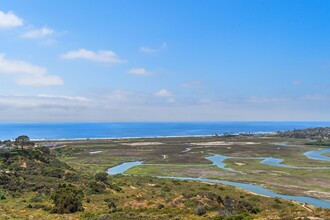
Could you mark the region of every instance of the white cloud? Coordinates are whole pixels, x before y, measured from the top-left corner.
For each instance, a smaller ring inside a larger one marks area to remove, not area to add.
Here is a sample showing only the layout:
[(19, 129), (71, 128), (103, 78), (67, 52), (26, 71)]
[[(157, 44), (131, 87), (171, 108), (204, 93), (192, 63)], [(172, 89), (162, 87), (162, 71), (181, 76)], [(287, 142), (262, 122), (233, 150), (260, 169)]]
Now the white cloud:
[(0, 11), (0, 28), (9, 28), (21, 26), (23, 25), (23, 20), (17, 16), (12, 12), (10, 11), (6, 13)]
[(141, 53), (152, 54), (159, 52), (163, 50), (167, 49), (167, 44), (168, 43), (164, 42), (157, 48), (153, 48), (145, 46), (141, 46), (139, 49), (139, 50)]
[(165, 89), (162, 89), (153, 94), (157, 97), (171, 97), (174, 95), (172, 93)]
[(157, 51), (159, 50), (148, 47), (145, 47), (144, 46), (140, 47), (139, 51), (143, 53), (151, 54), (154, 53), (159, 52)]
[(51, 109), (79, 109), (87, 106), (85, 100), (82, 100), (75, 97), (63, 96), (49, 96), (45, 95), (33, 96), (17, 96), (13, 95), (9, 96), (0, 96), (0, 109), (12, 108), (15, 110), (19, 110), (25, 113), (29, 113), (24, 110), (30, 109), (31, 110), (39, 110), (43, 109), (47, 111)]
[(92, 51), (84, 49), (80, 49), (75, 51), (70, 51), (66, 53), (61, 56), (64, 59), (82, 59), (94, 61), (99, 62), (114, 64), (120, 64), (128, 62), (125, 60), (120, 59), (113, 51), (106, 50)]
[(64, 96), (52, 95), (44, 94), (40, 94), (36, 97), (48, 98), (59, 99), (71, 100), (76, 101), (88, 101), (91, 99), (85, 98), (87, 97), (77, 96)]
[(150, 73), (144, 68), (133, 68), (129, 70), (128, 73), (138, 75), (149, 75)]
[(60, 77), (52, 75), (42, 74), (33, 74), (35, 75), (24, 76), (17, 78), (16, 81), (19, 85), (28, 86), (48, 86), (61, 85), (64, 83), (62, 79)]
[(54, 30), (46, 27), (44, 27), (40, 29), (36, 29), (30, 30), (23, 34), (22, 37), (32, 39), (39, 39), (53, 34), (54, 32)]
[(46, 74), (47, 70), (43, 67), (38, 66), (22, 61), (14, 60), (10, 60), (6, 59), (4, 54), (0, 54), (0, 73), (19, 73), (34, 74), (38, 74), (43, 75), (41, 74)]
[(27, 62), (16, 60), (10, 60), (6, 59), (4, 54), (0, 54), (0, 73), (9, 75), (14, 78), (15, 82), (20, 85), (29, 86), (45, 86), (62, 85), (63, 81), (60, 77), (53, 75), (49, 75), (46, 68), (31, 64)]

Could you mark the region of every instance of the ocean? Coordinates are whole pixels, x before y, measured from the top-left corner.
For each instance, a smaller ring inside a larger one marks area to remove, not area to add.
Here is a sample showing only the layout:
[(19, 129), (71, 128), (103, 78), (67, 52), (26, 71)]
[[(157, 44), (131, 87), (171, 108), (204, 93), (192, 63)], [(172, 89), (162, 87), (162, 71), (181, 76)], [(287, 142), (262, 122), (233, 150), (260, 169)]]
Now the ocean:
[(179, 136), (190, 136), (219, 135), (228, 133), (232, 134), (243, 133), (265, 133), (297, 129), (301, 129), (313, 127), (323, 127), (330, 126), (330, 122), (108, 122), (106, 123), (0, 123), (0, 140), (13, 139), (20, 135), (27, 135), (32, 139), (74, 139), (97, 138), (121, 138), (144, 137), (156, 137)]

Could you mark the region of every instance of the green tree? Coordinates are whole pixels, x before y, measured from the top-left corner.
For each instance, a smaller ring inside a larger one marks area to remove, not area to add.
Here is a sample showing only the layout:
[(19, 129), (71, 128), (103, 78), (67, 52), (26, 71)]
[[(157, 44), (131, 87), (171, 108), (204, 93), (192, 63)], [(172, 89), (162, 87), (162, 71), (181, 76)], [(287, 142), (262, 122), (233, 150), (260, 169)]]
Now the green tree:
[(31, 142), (29, 137), (25, 135), (24, 135), (17, 137), (15, 140), (15, 144), (17, 147), (21, 147), (21, 149), (23, 149), (25, 145), (26, 146), (31, 146), (32, 144), (32, 142)]
[(4, 142), (3, 140), (3, 144), (6, 146), (4, 147), (11, 147), (12, 145), (12, 144), (11, 140), (6, 140)]
[(53, 193), (51, 197), (53, 201), (54, 205), (53, 210), (54, 213), (64, 214), (65, 213), (75, 213), (73, 212), (83, 211), (82, 201), (84, 196), (82, 191), (78, 189), (74, 186), (70, 184), (60, 184), (57, 190)]

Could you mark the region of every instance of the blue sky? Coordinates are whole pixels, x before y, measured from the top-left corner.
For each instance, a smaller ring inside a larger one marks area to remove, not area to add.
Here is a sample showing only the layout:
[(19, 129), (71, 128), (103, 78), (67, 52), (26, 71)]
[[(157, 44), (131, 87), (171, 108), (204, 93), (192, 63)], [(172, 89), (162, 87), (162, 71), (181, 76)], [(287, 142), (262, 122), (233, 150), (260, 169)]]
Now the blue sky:
[(330, 1), (312, 1), (259, 1), (181, 0), (101, 1), (67, 1), (61, 0), (51, 1), (33, 0), (26, 2), (13, 0), (0, 2), (0, 122), (78, 121), (281, 121), (330, 120), (330, 12)]

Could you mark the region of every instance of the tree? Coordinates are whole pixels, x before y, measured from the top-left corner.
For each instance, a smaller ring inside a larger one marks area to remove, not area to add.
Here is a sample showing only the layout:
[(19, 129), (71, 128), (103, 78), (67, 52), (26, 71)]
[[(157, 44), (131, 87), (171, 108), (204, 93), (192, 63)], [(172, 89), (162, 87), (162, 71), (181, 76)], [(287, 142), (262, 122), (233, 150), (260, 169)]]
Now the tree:
[(24, 135), (17, 137), (15, 140), (15, 144), (17, 147), (21, 147), (21, 149), (24, 149), (24, 146), (33, 146), (34, 144), (35, 143), (31, 142), (29, 137), (25, 135)]
[(4, 143), (5, 147), (10, 148), (8, 147), (12, 147), (12, 143), (11, 140), (5, 140), (4, 142), (3, 140), (3, 145)]
[(73, 213), (79, 211), (83, 211), (82, 201), (84, 196), (82, 191), (78, 189), (74, 186), (70, 184), (60, 184), (57, 190), (53, 193), (51, 197), (54, 203), (53, 213), (57, 213), (61, 214), (68, 213)]

